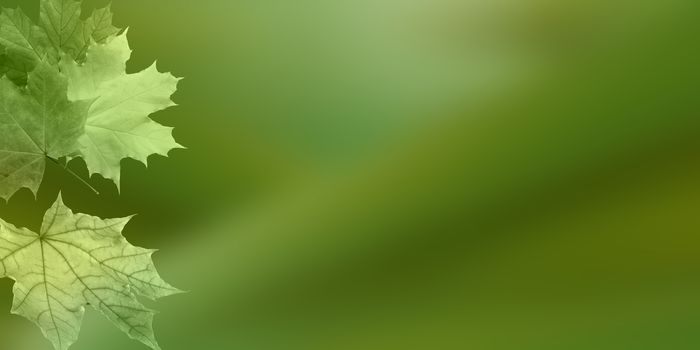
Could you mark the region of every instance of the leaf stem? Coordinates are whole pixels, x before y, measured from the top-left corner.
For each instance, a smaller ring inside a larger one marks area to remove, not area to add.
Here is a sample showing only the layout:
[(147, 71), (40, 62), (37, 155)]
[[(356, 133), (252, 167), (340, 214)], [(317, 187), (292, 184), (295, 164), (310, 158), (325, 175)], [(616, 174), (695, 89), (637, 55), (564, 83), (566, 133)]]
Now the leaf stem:
[(100, 195), (100, 192), (98, 190), (85, 180), (69, 168), (67, 162), (64, 163), (66, 164), (62, 164), (57, 160), (51, 157), (47, 156), (46, 157), (46, 158), (63, 169), (68, 173), (77, 179), (86, 186), (97, 195)]

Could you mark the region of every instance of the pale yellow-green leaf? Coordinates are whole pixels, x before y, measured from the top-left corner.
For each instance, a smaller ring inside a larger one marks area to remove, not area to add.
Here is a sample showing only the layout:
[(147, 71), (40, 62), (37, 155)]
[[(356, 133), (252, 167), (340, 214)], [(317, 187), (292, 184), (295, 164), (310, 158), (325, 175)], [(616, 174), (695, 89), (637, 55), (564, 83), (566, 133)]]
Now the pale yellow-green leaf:
[(0, 265), (2, 276), (15, 280), (12, 312), (27, 318), (36, 324), (57, 350), (67, 350), (77, 339), (86, 305), (92, 306), (130, 337), (139, 341), (154, 349), (159, 349), (152, 328), (154, 312), (141, 304), (137, 299), (138, 294), (153, 299), (178, 293), (179, 290), (166, 283), (158, 274), (150, 257), (154, 251), (133, 246), (120, 233), (130, 218), (105, 219), (72, 212), (59, 197), (55, 204), (47, 211), (41, 230), (37, 233), (17, 227), (0, 220)]
[(125, 158), (130, 158), (146, 163), (149, 156), (155, 154), (166, 156), (170, 150), (181, 147), (172, 137), (172, 128), (158, 124), (148, 116), (153, 113), (175, 105), (170, 96), (176, 91), (179, 79), (168, 73), (160, 73), (155, 64), (136, 74), (126, 74), (125, 65), (131, 54), (126, 32), (118, 36), (108, 39), (106, 43), (93, 45), (88, 50), (85, 63), (81, 64), (77, 63), (68, 56), (64, 56), (60, 64), (62, 71), (67, 75), (69, 82), (68, 96), (72, 100), (94, 99), (86, 124), (86, 133), (80, 140), (80, 153), (86, 162), (91, 173), (97, 173), (120, 184), (121, 161)]

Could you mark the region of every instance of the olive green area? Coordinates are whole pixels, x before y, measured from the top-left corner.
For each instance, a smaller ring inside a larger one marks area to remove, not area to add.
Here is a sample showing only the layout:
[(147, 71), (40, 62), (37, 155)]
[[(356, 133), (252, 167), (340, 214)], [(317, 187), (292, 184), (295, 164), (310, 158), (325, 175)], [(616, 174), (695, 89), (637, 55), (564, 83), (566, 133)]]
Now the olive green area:
[[(153, 258), (163, 278), (190, 293), (159, 300), (155, 330), (163, 349), (325, 350), (329, 349), (634, 350), (697, 349), (700, 345), (700, 116), (699, 2), (688, 0), (649, 1), (465, 0), (299, 0), (114, 0), (115, 25), (129, 28), (129, 41), (134, 51), (127, 70), (139, 72), (158, 60), (158, 69), (185, 77), (173, 99), (179, 106), (154, 114), (156, 121), (175, 128), (174, 137), (187, 149), (149, 158), (148, 168), (136, 161), (123, 161), (120, 196), (113, 183), (93, 176), (99, 196), (54, 164), (47, 164), (48, 181), (39, 193), (37, 203), (26, 189), (0, 208), (2, 219), (38, 232), (42, 216), (61, 188), (65, 203), (77, 211), (110, 218), (137, 214), (123, 231), (135, 246), (161, 249)], [(74, 349), (145, 349), (90, 311)], [(3, 348), (18, 350), (50, 349), (50, 345), (26, 320), (5, 314), (0, 321)], [(0, 281), (0, 311), (11, 309), (11, 282)], [(19, 3), (35, 14), (34, 1), (0, 1), (4, 7)], [(85, 178), (86, 167), (77, 159), (69, 167)], [(86, 6), (105, 5), (105, 1), (87, 1)]]

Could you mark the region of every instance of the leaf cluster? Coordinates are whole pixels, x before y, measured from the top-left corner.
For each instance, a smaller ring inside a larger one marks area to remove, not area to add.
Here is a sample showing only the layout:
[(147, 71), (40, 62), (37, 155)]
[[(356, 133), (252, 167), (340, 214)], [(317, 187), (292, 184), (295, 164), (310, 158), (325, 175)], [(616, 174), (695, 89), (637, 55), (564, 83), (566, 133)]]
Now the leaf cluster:
[[(152, 154), (167, 155), (170, 150), (181, 147), (173, 138), (171, 128), (158, 124), (149, 117), (152, 113), (173, 106), (171, 96), (176, 90), (179, 79), (168, 73), (159, 72), (155, 65), (135, 74), (126, 74), (126, 64), (131, 55), (126, 31), (114, 26), (109, 5), (84, 15), (81, 0), (41, 0), (38, 21), (31, 20), (21, 9), (2, 9), (0, 15), (0, 200), (7, 200), (23, 187), (36, 194), (44, 178), (47, 162), (83, 158), (91, 175), (98, 174), (120, 186), (121, 160), (129, 157), (145, 163)], [(73, 212), (63, 202), (60, 196), (45, 216), (41, 230), (35, 233), (0, 220), (0, 276), (15, 279), (13, 312), (36, 323), (57, 350), (67, 350), (77, 339), (86, 305), (92, 306), (128, 335), (154, 349), (159, 349), (152, 328), (154, 312), (141, 304), (136, 297), (143, 296), (154, 299), (180, 292), (160, 278), (151, 260), (154, 251), (133, 246), (120, 233), (130, 218), (105, 219)]]
[(109, 7), (97, 9), (83, 19), (80, 0), (41, 0), (39, 22), (35, 23), (20, 9), (3, 9), (0, 15), (0, 71), (5, 74), (0, 80), (0, 162), (0, 199), (7, 199), (23, 187), (36, 193), (43, 179), (47, 160), (83, 158), (91, 175), (99, 174), (120, 186), (121, 162), (124, 158), (132, 158), (145, 163), (151, 154), (167, 155), (170, 150), (181, 147), (172, 137), (172, 129), (159, 124), (149, 118), (150, 114), (175, 105), (170, 97), (176, 90), (179, 79), (168, 73), (158, 72), (155, 63), (149, 68), (136, 74), (126, 74), (126, 64), (131, 54), (126, 32), (112, 26), (112, 14)]

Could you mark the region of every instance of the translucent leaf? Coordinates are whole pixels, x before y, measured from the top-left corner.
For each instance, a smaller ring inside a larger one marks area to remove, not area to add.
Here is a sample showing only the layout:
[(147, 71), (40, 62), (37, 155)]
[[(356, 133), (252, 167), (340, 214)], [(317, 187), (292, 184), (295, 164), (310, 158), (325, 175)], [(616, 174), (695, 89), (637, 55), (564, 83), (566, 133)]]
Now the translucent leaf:
[(15, 279), (13, 312), (34, 322), (58, 350), (68, 349), (77, 339), (86, 305), (91, 305), (131, 338), (138, 340), (154, 349), (159, 349), (152, 328), (154, 312), (143, 306), (137, 299), (137, 294), (153, 299), (181, 292), (167, 283), (158, 274), (150, 257), (154, 251), (133, 246), (120, 234), (130, 218), (104, 219), (83, 214), (76, 214), (66, 207), (60, 197), (46, 214), (40, 232), (36, 233), (12, 225), (0, 220), (0, 260), (2, 276)]

